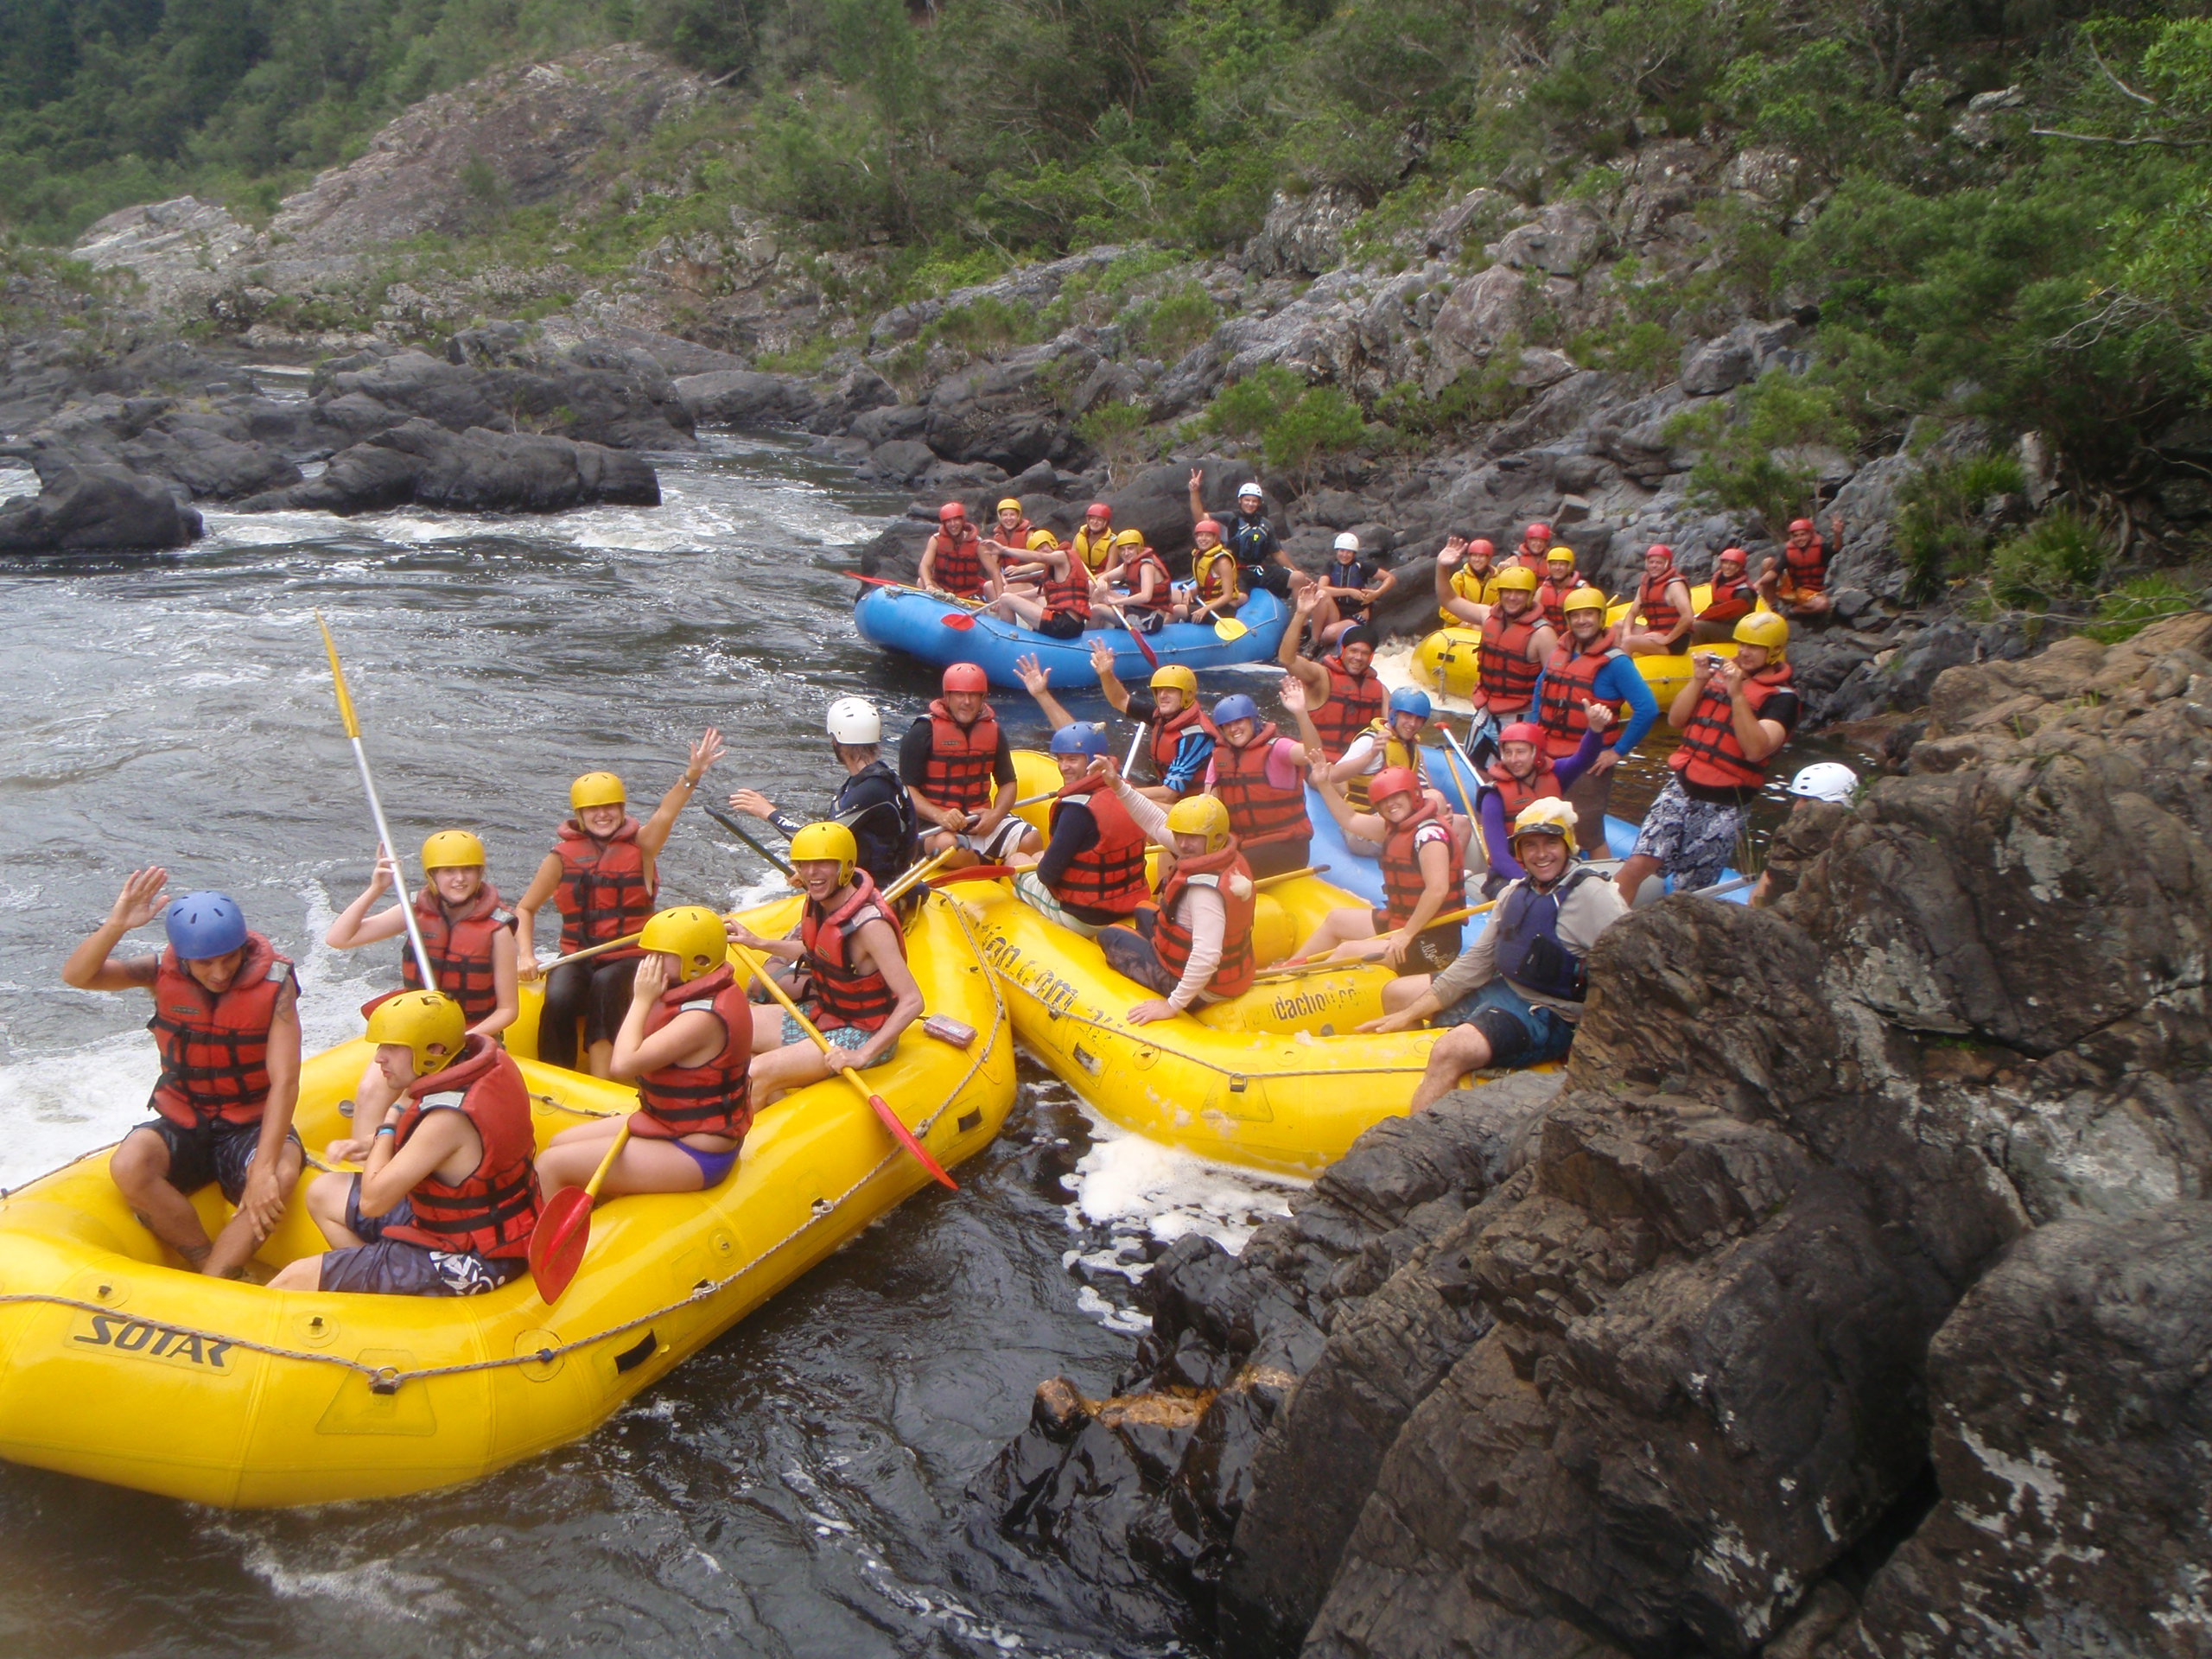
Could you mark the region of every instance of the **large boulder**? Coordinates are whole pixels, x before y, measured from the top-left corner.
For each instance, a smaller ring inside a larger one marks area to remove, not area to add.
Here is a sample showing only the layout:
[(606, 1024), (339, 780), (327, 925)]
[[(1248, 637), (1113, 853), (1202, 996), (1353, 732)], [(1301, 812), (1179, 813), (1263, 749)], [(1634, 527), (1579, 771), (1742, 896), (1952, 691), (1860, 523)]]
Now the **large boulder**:
[(389, 510), (409, 503), (452, 511), (488, 512), (550, 512), (587, 505), (658, 505), (661, 500), (657, 476), (647, 462), (632, 454), (559, 437), (524, 435), (474, 428), (455, 433), (429, 420), (416, 418), (338, 454), (320, 477), (250, 499), (240, 505), (244, 511), (323, 510), (343, 515)]
[(473, 427), (499, 431), (537, 429), (617, 448), (675, 449), (692, 447), (694, 420), (672, 380), (643, 353), (588, 342), (554, 357), (483, 369), (410, 350), (346, 365), (329, 365), (318, 373), (312, 416), (353, 442), (417, 416), (458, 432)]
[(741, 427), (796, 425), (804, 423), (820, 407), (816, 393), (804, 383), (782, 375), (744, 370), (724, 370), (681, 376), (673, 383), (683, 406), (695, 422)]
[(160, 550), (183, 547), (203, 534), (200, 516), (160, 481), (117, 464), (78, 461), (48, 453), (35, 459), (42, 487), (37, 497), (15, 497), (0, 505), (0, 552)]

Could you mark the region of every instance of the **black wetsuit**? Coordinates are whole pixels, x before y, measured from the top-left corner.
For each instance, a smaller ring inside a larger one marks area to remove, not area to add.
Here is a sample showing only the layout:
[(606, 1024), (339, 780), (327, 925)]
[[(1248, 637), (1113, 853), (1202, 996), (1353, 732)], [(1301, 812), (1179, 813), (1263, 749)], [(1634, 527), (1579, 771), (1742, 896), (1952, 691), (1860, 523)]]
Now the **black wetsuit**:
[[(849, 777), (841, 787), (831, 809), (831, 817), (850, 829), (857, 843), (859, 864), (881, 888), (910, 867), (915, 860), (918, 823), (912, 800), (893, 769), (879, 758)], [(787, 838), (803, 826), (779, 810), (770, 821)]]

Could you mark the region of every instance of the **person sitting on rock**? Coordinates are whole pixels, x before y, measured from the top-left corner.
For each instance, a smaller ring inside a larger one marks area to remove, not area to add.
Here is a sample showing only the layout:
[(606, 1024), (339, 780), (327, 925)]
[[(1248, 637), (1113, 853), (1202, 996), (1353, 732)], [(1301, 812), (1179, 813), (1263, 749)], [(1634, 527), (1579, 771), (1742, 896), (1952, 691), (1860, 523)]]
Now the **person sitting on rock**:
[(1523, 566), (1515, 564), (1497, 575), (1497, 600), (1483, 621), (1478, 652), (1478, 683), (1471, 698), (1477, 709), (1501, 724), (1529, 717), (1542, 666), (1557, 647), (1557, 635), (1544, 621), (1536, 604), (1537, 578)]
[(1627, 913), (1627, 905), (1611, 880), (1591, 865), (1576, 863), (1572, 810), (1561, 801), (1543, 798), (1526, 806), (1514, 823), (1511, 853), (1525, 873), (1502, 893), (1488, 925), (1457, 959), (1433, 978), (1403, 977), (1383, 988), (1384, 1014), (1359, 1027), (1373, 1033), (1404, 1031), (1427, 1021), (1450, 1027), (1437, 1039), (1410, 1106), (1416, 1112), (1433, 1105), (1468, 1074), (1491, 1067), (1523, 1068), (1566, 1057), (1586, 998), (1586, 961), (1604, 931)]
[(1112, 508), (1105, 502), (1093, 502), (1087, 506), (1084, 523), (1076, 530), (1067, 546), (1071, 556), (1092, 576), (1101, 575), (1113, 561)]
[(1356, 812), (1324, 765), (1315, 765), (1311, 777), (1346, 838), (1379, 846), (1385, 902), (1380, 906), (1338, 907), (1328, 912), (1292, 959), (1378, 960), (1400, 973), (1427, 974), (1437, 971), (1459, 954), (1462, 926), (1458, 920), (1436, 925), (1435, 918), (1460, 907), (1465, 846), (1455, 823), (1409, 768), (1390, 767), (1377, 773), (1368, 788), (1373, 810)]
[[(1213, 753), (1213, 740), (1205, 728), (1194, 671), (1180, 664), (1165, 664), (1154, 671), (1146, 690), (1133, 692), (1125, 689), (1114, 671), (1115, 653), (1103, 640), (1095, 640), (1090, 663), (1109, 706), (1143, 724), (1157, 783), (1139, 788), (1147, 798), (1166, 806), (1199, 791)], [(1064, 709), (1053, 726), (1067, 723)]]
[(996, 861), (1020, 847), (1036, 832), (1010, 810), (1019, 792), (1010, 746), (988, 700), (988, 678), (981, 666), (955, 663), (943, 671), (940, 696), (912, 725), (900, 743), (898, 771), (925, 831), (920, 851), (929, 855), (955, 849), (946, 867), (958, 869), (985, 859)]
[(1063, 927), (1086, 938), (1128, 918), (1151, 897), (1147, 869), (1147, 839), (1111, 791), (1109, 779), (1090, 764), (1109, 752), (1104, 728), (1091, 722), (1069, 722), (1053, 730), (1049, 747), (1064, 783), (1050, 810), (1048, 838), (1040, 855), (1017, 855), (1008, 861), (1019, 868), (1013, 883), (1015, 896)]
[(1787, 787), (1793, 798), (1790, 813), (1770, 840), (1762, 873), (1748, 902), (1754, 907), (1765, 907), (1796, 890), (1805, 868), (1827, 849), (1839, 828), (1848, 817), (1860, 780), (1849, 766), (1835, 762), (1818, 762), (1801, 769)]
[(928, 539), (919, 562), (916, 583), (925, 591), (957, 599), (980, 600), (995, 596), (1001, 586), (996, 548), (979, 538), (960, 503), (946, 503), (939, 511), (939, 529)]
[(986, 608), (988, 613), (1029, 627), (1052, 639), (1077, 639), (1091, 621), (1091, 576), (1085, 566), (1046, 529), (1032, 531), (1024, 564), (1003, 567), (1008, 582), (1034, 581), (1034, 598), (1010, 587)]
[(1172, 575), (1164, 560), (1146, 541), (1143, 531), (1131, 528), (1116, 533), (1112, 543), (1113, 558), (1100, 579), (1108, 587), (1103, 601), (1119, 612), (1122, 620), (1135, 631), (1153, 634), (1166, 623), (1174, 610), (1175, 600)]
[(1192, 557), (1192, 580), (1190, 587), (1173, 612), (1177, 620), (1206, 621), (1233, 616), (1243, 601), (1244, 594), (1236, 554), (1221, 543), (1222, 525), (1212, 518), (1203, 518), (1194, 526)]
[(1515, 560), (1541, 582), (1548, 573), (1547, 556), (1554, 536), (1551, 525), (1536, 521), (1527, 525), (1515, 551)]
[(1325, 600), (1318, 584), (1299, 594), (1291, 627), (1286, 630), (1278, 653), (1279, 663), (1306, 689), (1306, 705), (1327, 758), (1332, 763), (1340, 759), (1354, 740), (1383, 715), (1388, 690), (1372, 666), (1376, 640), (1373, 629), (1357, 623), (1338, 632), (1334, 648), (1313, 661), (1300, 655), (1300, 638), (1306, 625), (1316, 620)]
[(1546, 575), (1538, 589), (1537, 607), (1548, 626), (1555, 631), (1564, 628), (1563, 601), (1568, 594), (1590, 586), (1575, 568), (1576, 552), (1567, 545), (1554, 543), (1546, 551)]
[(308, 1190), (308, 1209), (333, 1249), (294, 1260), (270, 1281), (271, 1288), (397, 1295), (465, 1296), (493, 1291), (526, 1270), (528, 1246), (540, 1211), (529, 1085), (516, 1063), (492, 1037), (467, 1035), (466, 1016), (458, 1002), (435, 991), (404, 991), (372, 1009), (366, 1031), (394, 1097), (378, 1125), (360, 1138), (334, 1142), (327, 1149), (329, 1162), (363, 1160), (359, 1174), (334, 1170), (318, 1175)]
[[(497, 890), (485, 880), (486, 852), (480, 838), (466, 830), (448, 830), (428, 836), (421, 850), (425, 881), (415, 901), (416, 919), (439, 990), (458, 1001), (469, 1021), (469, 1033), (493, 1036), (512, 1024), (519, 1009), (513, 913), (503, 906)], [(367, 910), (392, 883), (396, 873), (389, 857), (379, 855), (370, 883), (326, 932), (325, 944), (343, 951), (384, 940), (401, 939), (400, 973), (404, 989), (425, 989), (407, 931), (404, 912), (397, 904), (370, 918)], [(372, 1059), (355, 1090), (355, 1109), (368, 1120), (380, 1116), (393, 1098), (385, 1072)]]
[(1111, 782), (1122, 805), (1148, 839), (1171, 853), (1155, 903), (1139, 907), (1132, 928), (1109, 928), (1096, 936), (1109, 967), (1156, 995), (1127, 1011), (1128, 1023), (1141, 1026), (1239, 995), (1251, 988), (1257, 966), (1252, 939), (1257, 892), (1254, 874), (1232, 834), (1228, 810), (1211, 796), (1196, 795), (1164, 809), (1121, 779), (1109, 755), (1095, 765)]
[(1669, 762), (1675, 772), (1647, 811), (1631, 855), (1618, 873), (1622, 895), (1631, 905), (1643, 881), (1662, 870), (1681, 891), (1699, 889), (1715, 883), (1742, 836), (1745, 809), (1764, 787), (1769, 764), (1787, 741), (1801, 712), (1784, 656), (1789, 625), (1772, 612), (1758, 612), (1739, 622), (1734, 633), (1739, 648), (1732, 661), (1708, 652), (1693, 657), (1693, 677), (1675, 696), (1667, 718), (1682, 737)]
[(1267, 876), (1301, 868), (1306, 864), (1313, 834), (1304, 792), (1310, 757), (1301, 742), (1281, 735), (1275, 723), (1262, 721), (1256, 703), (1249, 695), (1235, 694), (1220, 699), (1201, 723), (1216, 744), (1206, 777), (1206, 791), (1223, 803), (1246, 861), (1255, 875)]
[[(1770, 607), (1792, 619), (1808, 620), (1827, 616), (1833, 604), (1827, 588), (1827, 552), (1812, 518), (1799, 518), (1789, 524), (1779, 566), (1773, 557), (1765, 560), (1755, 587)], [(1837, 545), (1840, 546), (1845, 536), (1844, 518), (1839, 512), (1832, 518), (1831, 527)]]
[(893, 1059), (900, 1033), (923, 1013), (924, 998), (907, 963), (903, 930), (865, 872), (856, 869), (856, 843), (843, 825), (826, 823), (807, 826), (791, 842), (791, 880), (807, 897), (795, 935), (777, 940), (762, 939), (737, 920), (726, 923), (727, 938), (746, 949), (798, 967), (803, 995), (794, 998), (831, 1046), (826, 1056), (795, 1020), (775, 1006), (755, 1009), (751, 1089), (756, 1109), (772, 1103), (785, 1093), (834, 1076), (841, 1065), (862, 1071)]
[[(216, 1277), (244, 1278), (249, 1261), (282, 1220), (302, 1168), (302, 1149), (291, 1125), (298, 1092), (302, 1043), (294, 964), (248, 925), (237, 901), (216, 891), (190, 893), (164, 906), (167, 872), (154, 866), (129, 874), (107, 918), (74, 950), (61, 969), (63, 982), (79, 990), (150, 992), (160, 1072), (149, 1102), (157, 1116), (128, 1132), (110, 1159), (111, 1177), (130, 1207), (154, 1236), (197, 1271)], [(212, 1243), (189, 1196), (213, 1182), (237, 1211)], [(162, 917), (168, 944), (159, 955), (111, 955), (123, 935)]]
[(1746, 572), (1748, 556), (1745, 549), (1731, 545), (1717, 555), (1711, 582), (1708, 604), (1694, 619), (1690, 641), (1693, 645), (1713, 644), (1732, 639), (1735, 624), (1755, 609), (1758, 594)]
[(1372, 608), (1395, 587), (1395, 575), (1362, 557), (1358, 537), (1347, 531), (1336, 537), (1332, 562), (1324, 568), (1311, 590), (1320, 596), (1313, 618), (1321, 644), (1332, 644), (1350, 628), (1365, 624)]
[(1566, 794), (1578, 814), (1578, 836), (1585, 846), (1605, 846), (1605, 826), (1616, 764), (1631, 754), (1658, 718), (1656, 701), (1633, 659), (1614, 644), (1613, 632), (1604, 626), (1606, 609), (1602, 594), (1586, 588), (1568, 595), (1563, 605), (1568, 627), (1559, 645), (1547, 660), (1536, 690), (1536, 722), (1542, 728), (1545, 753), (1554, 765), (1578, 752), (1586, 728), (1588, 708), (1593, 700), (1606, 704), (1611, 719), (1622, 721), (1617, 738), (1567, 785)]
[(1445, 624), (1479, 627), (1497, 598), (1495, 550), (1491, 542), (1453, 532), (1436, 557), (1434, 577), (1440, 617)]
[(1497, 735), (1497, 758), (1484, 775), (1490, 786), (1483, 791), (1478, 819), (1489, 866), (1483, 896), (1491, 899), (1504, 884), (1524, 874), (1511, 854), (1510, 826), (1522, 810), (1538, 799), (1568, 799), (1570, 791), (1608, 751), (1603, 746), (1604, 734), (1613, 721), (1613, 709), (1608, 703), (1592, 701), (1585, 705), (1586, 723), (1575, 750), (1556, 758), (1548, 753), (1544, 728), (1532, 722), (1514, 722), (1502, 728)]
[[(851, 829), (858, 843), (860, 864), (880, 887), (887, 887), (914, 861), (919, 826), (913, 803), (898, 773), (880, 758), (881, 716), (874, 705), (857, 696), (833, 700), (826, 712), (826, 729), (836, 761), (845, 771), (829, 817)], [(766, 822), (788, 840), (804, 823), (780, 810), (763, 793), (749, 788), (737, 791), (728, 798), (730, 810)]]
[(1620, 647), (1633, 655), (1667, 655), (1680, 652), (1691, 631), (1694, 619), (1689, 585), (1675, 563), (1672, 548), (1662, 543), (1652, 543), (1644, 555), (1644, 573), (1637, 598), (1619, 637)]
[[(1312, 580), (1290, 564), (1279, 537), (1263, 512), (1263, 493), (1256, 480), (1248, 480), (1237, 487), (1236, 505), (1225, 527), (1217, 524), (1216, 532), (1238, 564), (1240, 589), (1244, 592), (1266, 591), (1285, 599)], [(1189, 486), (1189, 501), (1195, 529), (1200, 522), (1214, 522), (1202, 502), (1203, 468), (1192, 468)]]

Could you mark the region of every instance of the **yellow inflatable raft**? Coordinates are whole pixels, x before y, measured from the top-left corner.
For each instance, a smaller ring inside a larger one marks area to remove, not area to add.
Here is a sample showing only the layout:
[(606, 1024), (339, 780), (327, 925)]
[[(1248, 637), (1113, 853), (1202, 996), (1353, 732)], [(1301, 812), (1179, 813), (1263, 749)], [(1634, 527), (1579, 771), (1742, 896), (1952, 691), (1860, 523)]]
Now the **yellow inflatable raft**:
[[(577, 1438), (929, 1180), (846, 1082), (833, 1079), (790, 1095), (760, 1113), (733, 1177), (709, 1193), (620, 1198), (600, 1207), (581, 1271), (560, 1303), (548, 1308), (525, 1274), (489, 1295), (455, 1300), (276, 1292), (185, 1273), (129, 1213), (98, 1152), (0, 1198), (0, 1457), (207, 1504), (256, 1508), (390, 1496), (465, 1482)], [(976, 1039), (963, 1051), (910, 1028), (890, 1064), (868, 1076), (941, 1163), (954, 1166), (994, 1139), (1014, 1097), (1014, 1063), (1004, 1007), (969, 919), (955, 903), (927, 902), (910, 931), (912, 961), (930, 1010), (973, 1026)], [(371, 1051), (360, 1040), (317, 1055), (305, 1064), (297, 1123), (311, 1153), (347, 1132), (335, 1104), (352, 1091)], [(632, 1109), (632, 1090), (524, 1060), (541, 1141), (588, 1116)], [(323, 1247), (300, 1202), (260, 1255), (271, 1267)], [(757, 931), (783, 932), (796, 920), (797, 897), (748, 915)], [(534, 996), (510, 1046), (521, 1058), (534, 1052)], [(212, 1186), (196, 1198), (212, 1232), (228, 1213)]]
[[(1409, 672), (1418, 683), (1463, 701), (1470, 697), (1477, 683), (1480, 629), (1458, 624), (1436, 630), (1414, 648)], [(1634, 660), (1658, 703), (1662, 718), (1672, 699), (1690, 680), (1693, 667), (1688, 653), (1637, 657)], [(1609, 627), (1625, 621), (1632, 607), (1632, 601), (1611, 605), (1606, 614)], [(1701, 610), (1711, 602), (1710, 583), (1695, 585), (1692, 590), (1693, 607)], [(1699, 649), (1732, 657), (1736, 648), (1733, 641), (1725, 641)]]

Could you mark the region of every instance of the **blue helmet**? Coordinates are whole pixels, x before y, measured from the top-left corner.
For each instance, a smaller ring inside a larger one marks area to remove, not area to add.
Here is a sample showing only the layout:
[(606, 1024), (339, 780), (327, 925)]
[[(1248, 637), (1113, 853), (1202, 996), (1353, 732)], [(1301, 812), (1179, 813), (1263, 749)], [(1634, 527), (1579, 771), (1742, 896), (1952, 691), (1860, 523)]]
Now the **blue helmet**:
[(1212, 719), (1217, 726), (1224, 726), (1238, 721), (1260, 719), (1260, 712), (1254, 698), (1245, 694), (1234, 694), (1219, 699), (1212, 711)]
[(245, 944), (249, 930), (241, 907), (227, 894), (213, 891), (189, 893), (172, 901), (166, 908), (163, 919), (168, 941), (181, 961), (203, 960), (223, 957)]
[(1433, 715), (1433, 705), (1428, 696), (1418, 688), (1402, 687), (1392, 691), (1388, 702), (1389, 713), (1393, 716), (1402, 714), (1415, 715), (1425, 721)]
[(1058, 755), (1078, 754), (1096, 757), (1107, 753), (1109, 747), (1105, 732), (1101, 724), (1078, 721), (1055, 729), (1052, 734), (1049, 747), (1051, 754)]

